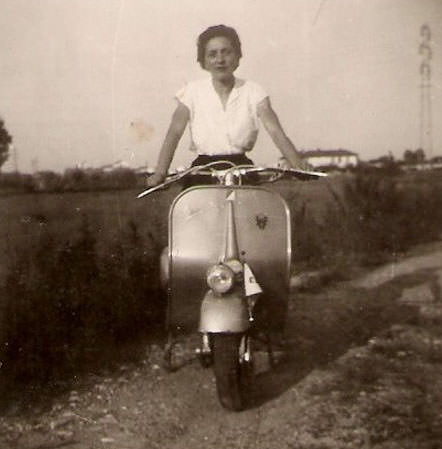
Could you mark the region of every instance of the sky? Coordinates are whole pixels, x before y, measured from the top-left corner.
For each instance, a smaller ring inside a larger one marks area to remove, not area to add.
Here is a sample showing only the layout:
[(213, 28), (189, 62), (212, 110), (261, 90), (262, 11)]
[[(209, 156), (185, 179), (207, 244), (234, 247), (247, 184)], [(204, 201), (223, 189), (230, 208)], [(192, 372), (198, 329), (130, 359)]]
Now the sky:
[[(236, 27), (242, 41), (243, 55), (236, 76), (260, 83), (267, 92), (285, 130), (299, 150), (345, 148), (356, 152), (363, 161), (391, 153), (399, 159), (405, 150), (424, 146), (429, 156), (442, 155), (442, 22), (442, 0), (56, 0), (1, 0), (0, 31), (0, 115), (13, 139), (15, 153), (3, 167), (5, 171), (17, 168), (24, 173), (42, 170), (62, 171), (74, 166), (97, 167), (123, 159), (131, 167), (154, 166), (174, 108), (176, 91), (187, 82), (208, 76), (196, 63), (196, 38), (206, 27), (220, 23)], [(424, 23), (431, 29), (431, 74), (432, 146), (420, 137), (421, 77), (419, 69), (425, 55), (418, 52), (424, 38), (419, 31)], [(259, 164), (271, 164), (277, 161), (279, 153), (262, 128), (251, 157)], [(171, 167), (186, 166), (195, 157), (189, 150), (189, 136), (186, 130)]]

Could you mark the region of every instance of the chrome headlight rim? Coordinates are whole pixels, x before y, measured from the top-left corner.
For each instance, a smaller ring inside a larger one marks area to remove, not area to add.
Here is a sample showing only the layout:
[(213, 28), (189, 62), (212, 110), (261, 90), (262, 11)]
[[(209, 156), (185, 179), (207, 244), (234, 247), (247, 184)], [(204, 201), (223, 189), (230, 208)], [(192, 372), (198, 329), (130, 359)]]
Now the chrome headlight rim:
[(215, 293), (219, 294), (223, 294), (229, 292), (233, 288), (235, 281), (235, 274), (233, 270), (227, 265), (222, 263), (217, 264), (213, 265), (207, 270), (207, 284)]

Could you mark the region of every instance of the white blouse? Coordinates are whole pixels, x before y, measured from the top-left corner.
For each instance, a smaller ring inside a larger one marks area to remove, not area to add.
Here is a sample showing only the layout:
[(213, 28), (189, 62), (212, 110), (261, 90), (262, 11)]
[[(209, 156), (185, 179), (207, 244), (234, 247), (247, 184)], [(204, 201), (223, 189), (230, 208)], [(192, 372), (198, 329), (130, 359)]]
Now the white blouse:
[(189, 83), (177, 92), (176, 99), (187, 107), (190, 113), (191, 150), (201, 155), (234, 154), (241, 154), (251, 150), (256, 142), (259, 128), (259, 122), (257, 112), (257, 106), (263, 99), (267, 97), (267, 93), (256, 83), (247, 80), (235, 79), (235, 83), (224, 108), (219, 96), (213, 86), (211, 78)]

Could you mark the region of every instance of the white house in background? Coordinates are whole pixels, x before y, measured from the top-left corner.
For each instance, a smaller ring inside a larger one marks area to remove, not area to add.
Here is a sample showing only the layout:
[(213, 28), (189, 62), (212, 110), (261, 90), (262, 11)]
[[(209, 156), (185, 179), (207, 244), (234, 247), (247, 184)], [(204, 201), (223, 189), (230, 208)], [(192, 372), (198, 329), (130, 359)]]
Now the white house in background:
[(129, 168), (129, 164), (125, 161), (121, 160), (116, 161), (116, 162), (99, 167), (99, 169), (105, 172), (109, 172), (118, 169), (125, 168)]
[(359, 164), (359, 158), (357, 154), (351, 151), (343, 149), (329, 150), (324, 150), (319, 149), (315, 150), (308, 150), (300, 152), (309, 165), (315, 168), (324, 167), (332, 167), (345, 168), (355, 166)]
[(145, 167), (139, 167), (135, 169), (134, 170), (136, 174), (146, 175), (150, 175), (154, 173), (155, 172), (155, 168), (147, 166), (143, 166)]

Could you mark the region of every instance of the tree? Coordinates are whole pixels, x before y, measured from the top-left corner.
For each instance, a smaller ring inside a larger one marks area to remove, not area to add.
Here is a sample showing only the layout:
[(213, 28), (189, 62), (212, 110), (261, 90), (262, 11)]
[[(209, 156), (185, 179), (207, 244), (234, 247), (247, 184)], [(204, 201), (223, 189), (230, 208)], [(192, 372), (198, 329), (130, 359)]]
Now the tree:
[(0, 118), (0, 168), (5, 163), (9, 156), (9, 151), (10, 145), (12, 141), (12, 138), (6, 129), (4, 125), (4, 121)]
[(415, 154), (412, 150), (408, 149), (406, 150), (405, 151), (403, 157), (404, 162), (407, 164), (415, 164), (416, 162)]
[(417, 163), (422, 163), (424, 162), (426, 158), (424, 150), (421, 148), (419, 148), (415, 151), (415, 155)]
[(416, 149), (418, 150), (413, 151), (408, 149), (404, 151), (403, 159), (406, 164), (417, 164), (422, 163), (426, 160), (426, 156), (424, 150), (421, 148)]

